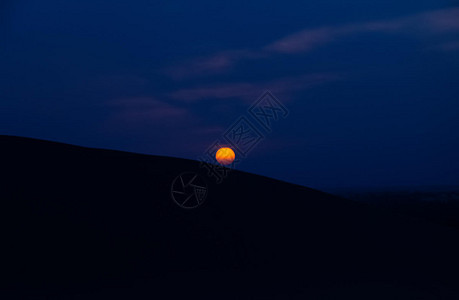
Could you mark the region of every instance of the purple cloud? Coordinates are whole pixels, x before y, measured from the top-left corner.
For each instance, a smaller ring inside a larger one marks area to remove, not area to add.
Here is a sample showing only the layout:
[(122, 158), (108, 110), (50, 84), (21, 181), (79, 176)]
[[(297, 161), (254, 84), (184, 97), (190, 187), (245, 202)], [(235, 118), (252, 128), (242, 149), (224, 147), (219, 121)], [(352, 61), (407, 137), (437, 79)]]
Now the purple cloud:
[(452, 8), (448, 9), (436, 11), (419, 15), (417, 20), (420, 24), (424, 24), (432, 31), (440, 32), (455, 31), (459, 31), (459, 8)]
[(171, 67), (166, 70), (166, 74), (167, 74), (174, 79), (182, 79), (191, 76), (213, 74), (225, 71), (232, 67), (234, 64), (243, 59), (254, 59), (262, 56), (261, 53), (254, 52), (247, 50), (230, 50), (213, 54), (209, 56), (197, 58), (186, 64)]
[(321, 73), (317, 74), (309, 74), (304, 76), (283, 78), (266, 82), (248, 83), (235, 83), (219, 84), (203, 87), (179, 90), (170, 94), (170, 97), (177, 100), (190, 102), (198, 100), (209, 99), (215, 100), (216, 99), (239, 98), (249, 101), (253, 101), (261, 91), (268, 89), (276, 94), (284, 94), (299, 90), (303, 90), (323, 83), (337, 80), (343, 77), (342, 75), (331, 73)]
[(452, 51), (458, 51), (459, 49), (459, 41), (450, 41), (452, 42), (448, 42), (441, 44), (435, 48), (436, 50), (447, 51), (447, 52)]
[(305, 30), (288, 36), (274, 42), (266, 46), (265, 49), (269, 51), (285, 53), (292, 53), (308, 51), (321, 45), (329, 42), (336, 38), (337, 34), (336, 29), (330, 28), (321, 28), (319, 29)]
[(450, 31), (459, 31), (459, 8), (448, 9), (430, 12), (404, 17), (383, 21), (367, 22), (338, 26), (304, 30), (285, 37), (273, 42), (265, 47), (266, 50), (282, 53), (297, 53), (310, 51), (324, 44), (332, 42), (350, 35), (369, 32), (390, 33), (404, 33), (408, 34), (414, 31), (429, 34)]
[[(449, 8), (447, 9), (433, 11), (387, 20), (371, 22), (366, 22), (336, 26), (307, 29), (288, 35), (272, 42), (258, 49), (249, 50), (245, 49), (224, 51), (205, 57), (197, 58), (190, 63), (170, 68), (166, 71), (170, 76), (176, 79), (185, 78), (189, 76), (220, 73), (228, 70), (241, 60), (252, 59), (267, 58), (274, 54), (287, 54), (302, 53), (311, 51), (321, 46), (354, 34), (370, 32), (383, 33), (414, 34), (433, 34), (456, 31), (459, 31), (459, 8)], [(248, 87), (244, 85), (236, 87), (240, 90), (244, 90)], [(225, 92), (226, 87), (221, 87), (222, 91)]]
[(107, 103), (108, 106), (114, 109), (111, 119), (115, 122), (120, 122), (132, 124), (145, 123), (152, 123), (161, 122), (161, 124), (167, 124), (169, 123), (174, 124), (178, 118), (189, 118), (190, 116), (189, 111), (183, 108), (179, 107), (148, 97), (138, 97), (134, 98), (117, 99)]

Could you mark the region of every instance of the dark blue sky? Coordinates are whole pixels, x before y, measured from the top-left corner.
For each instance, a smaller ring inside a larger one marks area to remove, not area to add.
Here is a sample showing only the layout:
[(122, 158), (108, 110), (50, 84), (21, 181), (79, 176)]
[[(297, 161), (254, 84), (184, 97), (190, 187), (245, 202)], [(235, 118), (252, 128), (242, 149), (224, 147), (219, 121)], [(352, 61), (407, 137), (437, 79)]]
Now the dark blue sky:
[(375, 186), (458, 185), (459, 179), (459, 3), (454, 1), (401, 1), (397, 0), (353, 1), (326, 0), (269, 2), (265, 1), (98, 1), (94, 0), (62, 1), (18, 1), (0, 3), (0, 133), (47, 139), (86, 146), (195, 159), (237, 119), (264, 90), (269, 89), (290, 109), (290, 115), (273, 126), (273, 130), (237, 168), (317, 188)]

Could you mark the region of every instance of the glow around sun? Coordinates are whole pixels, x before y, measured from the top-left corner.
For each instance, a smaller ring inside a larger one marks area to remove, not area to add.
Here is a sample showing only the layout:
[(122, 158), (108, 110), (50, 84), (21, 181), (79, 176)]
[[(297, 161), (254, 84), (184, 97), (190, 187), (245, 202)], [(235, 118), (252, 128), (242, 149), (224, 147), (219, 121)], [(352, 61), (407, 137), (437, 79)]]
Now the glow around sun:
[(219, 163), (223, 165), (227, 165), (231, 164), (234, 160), (235, 159), (235, 155), (234, 151), (230, 148), (226, 147), (221, 147), (216, 153), (216, 159)]

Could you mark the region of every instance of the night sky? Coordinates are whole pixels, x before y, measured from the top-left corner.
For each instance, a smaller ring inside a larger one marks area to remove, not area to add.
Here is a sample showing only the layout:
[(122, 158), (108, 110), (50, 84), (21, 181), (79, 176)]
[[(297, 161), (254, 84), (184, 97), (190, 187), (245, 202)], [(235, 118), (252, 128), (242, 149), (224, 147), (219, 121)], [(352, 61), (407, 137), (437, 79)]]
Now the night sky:
[(87, 0), (49, 1), (1, 1), (0, 9), (0, 134), (25, 136), (86, 146), (143, 153), (197, 159), (266, 90), (270, 90), (290, 111), (289, 116), (273, 124), (272, 130), (236, 168), (316, 188), (457, 185), (459, 180), (459, 4), (455, 1), (429, 0), (407, 1), (392, 0), (237, 1), (109, 1)]

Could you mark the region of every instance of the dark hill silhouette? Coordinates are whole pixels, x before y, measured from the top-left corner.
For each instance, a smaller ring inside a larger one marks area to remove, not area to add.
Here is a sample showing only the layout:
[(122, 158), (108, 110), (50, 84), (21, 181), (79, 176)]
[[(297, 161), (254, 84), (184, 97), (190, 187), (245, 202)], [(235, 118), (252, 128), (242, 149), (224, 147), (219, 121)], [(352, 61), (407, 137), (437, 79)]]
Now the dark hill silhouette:
[(355, 190), (351, 192), (338, 192), (340, 196), (368, 204), (376, 207), (380, 210), (386, 210), (393, 213), (406, 215), (427, 220), (431, 222), (452, 227), (459, 230), (459, 187), (426, 187), (425, 190), (403, 188), (388, 191), (382, 190), (364, 191)]
[(52, 296), (73, 299), (176, 299), (184, 297), (206, 299), (337, 299), (412, 299), (455, 298), (458, 294), (459, 252), (457, 231), (448, 227), (383, 212), (369, 206), (311, 189), (235, 170), (219, 185), (208, 179), (208, 196), (204, 204), (195, 209), (181, 209), (170, 197), (171, 182), (182, 172), (192, 171), (208, 177), (197, 161), (87, 148), (26, 138), (0, 136), (2, 182), (0, 186), (1, 240), (1, 293), (6, 297)]

